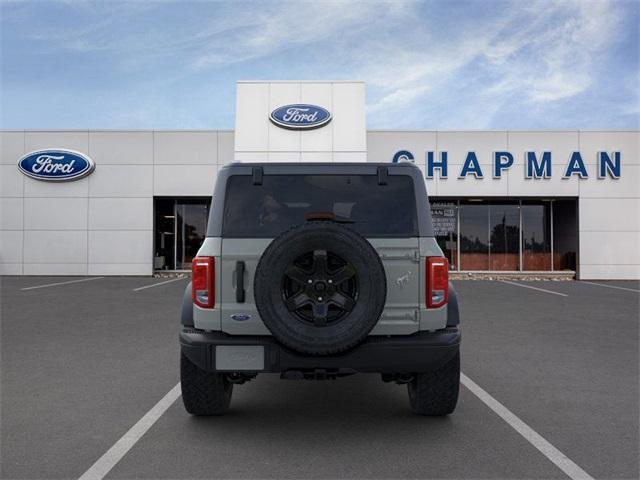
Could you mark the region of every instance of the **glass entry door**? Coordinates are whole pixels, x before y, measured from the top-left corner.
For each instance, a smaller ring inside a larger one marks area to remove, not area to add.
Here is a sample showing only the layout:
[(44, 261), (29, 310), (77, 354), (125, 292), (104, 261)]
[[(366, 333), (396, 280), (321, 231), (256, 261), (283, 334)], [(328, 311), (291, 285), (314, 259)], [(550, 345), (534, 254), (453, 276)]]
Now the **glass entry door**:
[(490, 203), (481, 199), (460, 201), (460, 238), (461, 270), (490, 271), (518, 271), (520, 267), (519, 243), (520, 239), (520, 209), (519, 202), (511, 201), (494, 201)]
[(209, 205), (198, 201), (181, 201), (176, 203), (176, 229), (177, 233), (176, 240), (176, 269), (181, 270), (187, 270), (191, 269), (191, 263), (202, 243), (206, 235), (206, 231), (209, 209)]
[(458, 204), (455, 199), (454, 201), (439, 201), (430, 203), (434, 234), (439, 245), (449, 263), (449, 269), (454, 271), (458, 269), (458, 208)]
[(154, 269), (159, 270), (190, 270), (192, 261), (206, 236), (206, 230), (211, 199), (161, 198), (155, 198), (155, 236)]

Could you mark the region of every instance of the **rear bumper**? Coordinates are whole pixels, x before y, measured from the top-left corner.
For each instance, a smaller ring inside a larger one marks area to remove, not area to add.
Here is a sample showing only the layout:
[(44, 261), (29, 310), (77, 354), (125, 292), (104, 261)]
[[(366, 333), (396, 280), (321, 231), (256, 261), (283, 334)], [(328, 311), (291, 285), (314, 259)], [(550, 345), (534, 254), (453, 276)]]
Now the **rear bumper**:
[[(443, 365), (455, 355), (459, 348), (461, 337), (460, 331), (456, 328), (449, 328), (433, 332), (420, 332), (412, 335), (400, 336), (371, 336), (358, 346), (340, 355), (326, 356), (309, 356), (300, 354), (280, 345), (272, 336), (246, 336), (230, 335), (220, 332), (207, 332), (183, 326), (180, 335), (181, 351), (195, 364), (200, 368), (209, 371), (269, 372), (273, 373), (291, 371), (314, 371), (321, 370), (338, 373), (363, 372), (378, 373), (409, 373), (424, 372), (436, 369)], [(228, 357), (222, 357), (220, 352), (233, 352), (230, 364)], [(226, 347), (216, 351), (217, 347)]]

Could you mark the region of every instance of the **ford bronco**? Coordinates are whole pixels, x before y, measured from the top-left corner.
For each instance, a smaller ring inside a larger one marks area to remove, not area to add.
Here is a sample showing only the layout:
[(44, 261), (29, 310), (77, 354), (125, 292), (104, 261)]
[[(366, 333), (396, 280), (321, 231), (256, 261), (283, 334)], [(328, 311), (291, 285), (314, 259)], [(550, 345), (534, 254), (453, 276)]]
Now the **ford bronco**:
[(221, 169), (215, 187), (206, 238), (192, 264), (192, 279), (185, 292), (181, 315), (181, 384), (184, 407), (193, 415), (221, 415), (228, 410), (234, 384), (241, 384), (261, 373), (279, 373), (283, 379), (331, 379), (357, 373), (380, 373), (383, 380), (407, 385), (411, 409), (417, 414), (438, 416), (452, 413), (457, 403), (460, 371), (459, 345), (461, 340), (457, 297), (448, 279), (448, 263), (435, 240), (425, 183), (420, 169), (413, 164), (339, 163), (232, 163)]

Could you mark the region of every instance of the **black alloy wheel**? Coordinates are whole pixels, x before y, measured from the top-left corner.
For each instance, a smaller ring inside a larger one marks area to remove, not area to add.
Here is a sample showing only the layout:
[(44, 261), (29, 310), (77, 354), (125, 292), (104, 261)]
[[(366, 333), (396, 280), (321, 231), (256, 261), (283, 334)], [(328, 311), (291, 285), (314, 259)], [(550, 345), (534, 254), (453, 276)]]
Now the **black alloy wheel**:
[(283, 281), (283, 298), (288, 309), (295, 314), (303, 322), (319, 327), (330, 325), (341, 320), (344, 316), (352, 311), (358, 298), (357, 277), (355, 268), (351, 264), (334, 253), (323, 250), (314, 250), (299, 257), (289, 264), (285, 273)]

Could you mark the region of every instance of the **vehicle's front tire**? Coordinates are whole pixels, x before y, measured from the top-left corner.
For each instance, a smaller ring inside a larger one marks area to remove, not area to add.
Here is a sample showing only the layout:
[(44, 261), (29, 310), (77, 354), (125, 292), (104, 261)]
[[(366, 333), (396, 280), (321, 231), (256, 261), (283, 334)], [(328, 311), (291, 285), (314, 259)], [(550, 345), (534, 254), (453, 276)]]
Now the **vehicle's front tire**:
[(430, 372), (415, 374), (413, 379), (408, 385), (408, 391), (411, 408), (415, 414), (429, 416), (442, 416), (450, 414), (454, 411), (458, 400), (460, 377), (460, 355), (458, 351), (455, 356), (444, 365), (438, 369)]
[(180, 366), (181, 374), (181, 386), (183, 403), (187, 412), (193, 415), (203, 416), (222, 415), (228, 410), (232, 394), (233, 385), (223, 374), (205, 371), (201, 369), (194, 364), (181, 352)]

